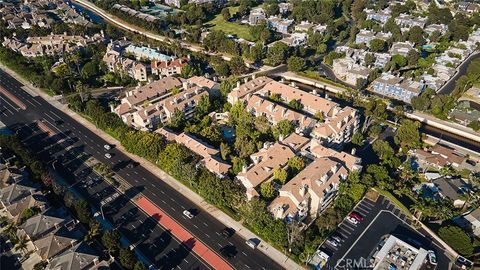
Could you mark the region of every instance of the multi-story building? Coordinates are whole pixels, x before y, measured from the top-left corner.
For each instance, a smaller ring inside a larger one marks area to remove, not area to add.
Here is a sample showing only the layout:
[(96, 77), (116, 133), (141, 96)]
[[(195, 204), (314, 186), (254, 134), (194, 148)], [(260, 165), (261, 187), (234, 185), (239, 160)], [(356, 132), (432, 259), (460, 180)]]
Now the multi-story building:
[(250, 199), (259, 195), (257, 191), (260, 184), (270, 179), (273, 175), (275, 170), (285, 167), (290, 159), (292, 158), (308, 143), (309, 139), (293, 133), (282, 141), (272, 144), (266, 143), (264, 147), (258, 152), (251, 155), (250, 157), (253, 163), (249, 166), (243, 168), (242, 172), (239, 173), (236, 178), (246, 189), (247, 198)]
[(419, 95), (424, 90), (425, 86), (424, 84), (406, 79), (402, 77), (397, 77), (393, 75), (388, 73), (384, 73), (381, 77), (375, 80), (372, 84), (371, 90), (378, 94), (403, 101), (410, 104), (412, 98)]
[(209, 91), (215, 91), (219, 84), (202, 77), (193, 77), (187, 80), (173, 77), (166, 77), (131, 91), (127, 92), (126, 96), (121, 100), (121, 104), (114, 108), (112, 106), (112, 111), (121, 117), (126, 124), (142, 130), (155, 130), (158, 124), (168, 122), (177, 109), (187, 117), (190, 117), (198, 103), (204, 96), (209, 97)]
[(266, 17), (265, 12), (263, 9), (264, 8), (256, 8), (252, 10), (249, 15), (249, 19), (248, 20), (250, 25), (255, 25), (260, 23), (265, 22)]
[(297, 47), (306, 44), (308, 37), (307, 33), (292, 33), (290, 36), (286, 37), (279, 41), (284, 43), (290, 47)]
[(147, 60), (166, 61), (170, 61), (174, 60), (174, 57), (161, 53), (157, 50), (153, 49), (149, 47), (141, 46), (137, 46), (130, 44), (125, 49), (125, 53), (130, 54), (132, 54), (138, 60)]
[(153, 60), (151, 63), (151, 70), (152, 74), (162, 77), (166, 77), (174, 75), (181, 74), (182, 70), (184, 66), (188, 65), (188, 59), (185, 59), (179, 58), (174, 60), (168, 61), (159, 61)]
[(339, 183), (347, 178), (348, 174), (348, 169), (339, 162), (329, 158), (325, 157), (323, 158), (317, 158), (282, 187), (279, 191), (279, 196), (269, 205), (269, 209), (273, 214), (277, 218), (290, 220), (294, 219), (301, 220), (308, 216), (316, 217), (322, 211), (333, 201), (338, 190)]
[(283, 34), (288, 34), (289, 30), (292, 25), (294, 21), (293, 19), (284, 19), (280, 17), (276, 16), (272, 16), (267, 19), (267, 24), (269, 28), (274, 29), (274, 30)]
[(385, 24), (391, 17), (391, 10), (388, 8), (382, 10), (376, 11), (372, 9), (366, 9), (365, 11), (367, 16), (366, 19), (368, 20), (372, 20), (382, 23), (380, 24)]
[(427, 19), (426, 17), (416, 17), (406, 14), (402, 13), (397, 17), (395, 19), (396, 24), (403, 28), (410, 28), (414, 26), (417, 26), (423, 29), (426, 25)]
[(444, 24), (430, 24), (424, 29), (425, 33), (426, 33), (430, 36), (432, 33), (436, 31), (442, 34), (445, 34), (447, 32), (448, 28), (448, 26)]
[(346, 58), (333, 59), (333, 70), (336, 76), (340, 79), (353, 86), (356, 86), (359, 79), (367, 80), (369, 76), (370, 69), (355, 63), (356, 62), (352, 59), (348, 57)]
[(350, 141), (354, 133), (358, 130), (359, 124), (359, 116), (358, 111), (353, 108), (349, 107), (339, 108), (337, 107), (331, 116), (326, 118), (324, 122), (317, 125), (312, 131), (311, 136), (314, 138), (318, 139), (321, 143), (330, 147), (340, 148), (346, 143)]
[(271, 80), (273, 79), (263, 76), (262, 77), (254, 78), (251, 80), (243, 84), (242, 85), (240, 81), (237, 82), (237, 86), (229, 93), (227, 97), (227, 101), (232, 105), (241, 100), (246, 96), (249, 94), (252, 94), (258, 91), (263, 88), (266, 84), (274, 80)]
[(406, 57), (409, 51), (414, 50), (414, 44), (408, 41), (404, 42), (394, 42), (391, 47), (389, 51), (390, 54), (393, 55), (401, 55)]

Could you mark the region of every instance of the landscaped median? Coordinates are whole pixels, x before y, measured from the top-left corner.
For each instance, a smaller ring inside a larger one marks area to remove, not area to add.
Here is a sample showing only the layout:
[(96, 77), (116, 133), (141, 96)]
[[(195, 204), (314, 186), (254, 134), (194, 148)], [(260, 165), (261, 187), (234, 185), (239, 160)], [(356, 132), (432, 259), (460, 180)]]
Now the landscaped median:
[(196, 238), (180, 225), (146, 198), (142, 196), (135, 203), (145, 212), (158, 222), (161, 226), (169, 231), (190, 250), (191, 250), (211, 266), (215, 269), (229, 270), (229, 269), (233, 270), (234, 268), (229, 264), (225, 261), (217, 254)]

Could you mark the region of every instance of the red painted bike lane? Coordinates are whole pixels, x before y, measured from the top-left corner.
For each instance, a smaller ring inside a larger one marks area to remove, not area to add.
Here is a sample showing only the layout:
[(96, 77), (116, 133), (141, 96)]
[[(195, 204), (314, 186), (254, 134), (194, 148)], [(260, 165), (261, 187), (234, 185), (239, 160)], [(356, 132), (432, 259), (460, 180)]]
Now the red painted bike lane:
[(157, 207), (154, 204), (144, 197), (142, 197), (136, 201), (136, 204), (144, 211), (153, 218), (163, 227), (168, 230), (180, 241), (188, 248), (195, 252), (195, 253), (215, 269), (233, 270), (233, 268), (218, 255), (197, 239), (180, 225)]

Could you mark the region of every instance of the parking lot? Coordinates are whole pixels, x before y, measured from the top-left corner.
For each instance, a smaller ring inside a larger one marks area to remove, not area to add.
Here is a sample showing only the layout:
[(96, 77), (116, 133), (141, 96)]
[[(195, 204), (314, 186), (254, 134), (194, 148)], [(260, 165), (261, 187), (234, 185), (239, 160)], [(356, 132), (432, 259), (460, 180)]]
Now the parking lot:
[(449, 265), (452, 260), (446, 256), (444, 250), (424, 232), (417, 230), (411, 226), (412, 220), (385, 197), (380, 195), (376, 201), (365, 198), (355, 207), (353, 211), (359, 213), (364, 220), (356, 224), (345, 219), (340, 223), (337, 229), (332, 235), (340, 237), (340, 242), (332, 241), (325, 241), (320, 248), (330, 255), (329, 265), (334, 269), (344, 269), (345, 262), (350, 261), (364, 261), (366, 266), (369, 264), (372, 254), (384, 236), (393, 235), (407, 242), (417, 248), (421, 247), (427, 250), (434, 250), (438, 259), (438, 266), (426, 264), (421, 269), (449, 269)]

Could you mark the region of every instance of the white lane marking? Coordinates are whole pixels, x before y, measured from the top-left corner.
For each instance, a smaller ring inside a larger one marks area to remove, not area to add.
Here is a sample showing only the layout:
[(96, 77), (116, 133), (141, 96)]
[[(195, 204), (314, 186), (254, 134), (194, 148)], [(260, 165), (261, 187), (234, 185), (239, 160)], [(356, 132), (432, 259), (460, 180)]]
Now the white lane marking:
[(195, 224), (193, 224), (194, 227), (198, 229), (198, 226)]
[(133, 172), (137, 175), (138, 175), (138, 172), (136, 171)]
[(246, 256), (248, 255), (246, 253), (242, 251), (242, 253), (245, 257)]
[(184, 259), (184, 260), (188, 265), (189, 261), (188, 263), (187, 259)]
[(220, 247), (221, 247), (223, 246), (219, 243), (216, 244)]
[(205, 233), (205, 235), (208, 237), (206, 238), (210, 238), (210, 236), (209, 235)]
[(204, 221), (203, 224), (207, 227), (208, 227), (208, 223), (207, 225)]
[(176, 209), (172, 207), (169, 207), (174, 211), (176, 211)]
[(50, 111), (50, 113), (51, 113), (58, 118), (60, 119), (62, 118), (55, 113), (56, 112)]
[(10, 106), (18, 112), (20, 110), (16, 108), (18, 107), (12, 105), (11, 103), (1, 96), (0, 95), (0, 99), (1, 99)]
[(175, 202), (175, 198), (174, 200), (171, 196), (170, 199), (172, 202)]
[(163, 200), (160, 200), (165, 204), (167, 203)]

